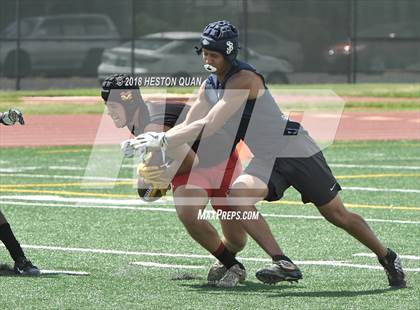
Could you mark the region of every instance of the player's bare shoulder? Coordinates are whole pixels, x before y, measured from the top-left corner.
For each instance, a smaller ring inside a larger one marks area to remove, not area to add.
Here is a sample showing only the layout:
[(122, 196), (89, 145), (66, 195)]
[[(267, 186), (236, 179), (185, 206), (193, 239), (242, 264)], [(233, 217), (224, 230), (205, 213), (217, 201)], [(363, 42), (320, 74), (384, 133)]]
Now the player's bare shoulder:
[(198, 91), (196, 99), (194, 103), (195, 105), (199, 105), (203, 107), (205, 107), (203, 106), (209, 107), (208, 96), (207, 98), (206, 89), (206, 81), (203, 81)]
[(206, 81), (203, 81), (201, 84), (197, 94), (197, 99), (201, 101), (207, 101), (206, 92)]
[(259, 90), (264, 89), (264, 85), (262, 81), (260, 76), (255, 73), (248, 70), (242, 70), (234, 75), (226, 84), (226, 89), (240, 89), (249, 90), (249, 99), (253, 99), (257, 97)]

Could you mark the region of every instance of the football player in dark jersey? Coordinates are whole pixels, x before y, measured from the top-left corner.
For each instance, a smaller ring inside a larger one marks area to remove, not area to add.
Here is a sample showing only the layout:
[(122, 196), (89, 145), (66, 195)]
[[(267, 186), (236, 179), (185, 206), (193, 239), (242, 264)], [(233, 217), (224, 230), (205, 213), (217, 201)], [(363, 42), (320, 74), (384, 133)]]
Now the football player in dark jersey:
[[(14, 272), (19, 275), (28, 275), (35, 276), (40, 274), (40, 270), (35, 266), (26, 257), (24, 252), (19, 243), (15, 237), (13, 232), (3, 213), (0, 210), (0, 239), (4, 244), (10, 255), (14, 261)], [(4, 113), (0, 112), (0, 124), (8, 126), (14, 125), (17, 122), (22, 125), (24, 125), (24, 120), (23, 115), (21, 111), (15, 108), (11, 108), (10, 110)], [(9, 269), (8, 265), (0, 265), (0, 269)]]
[[(406, 283), (399, 256), (381, 243), (362, 217), (346, 209), (339, 195), (341, 188), (331, 171), (321, 151), (306, 131), (299, 123), (289, 120), (280, 110), (265, 83), (264, 77), (250, 65), (236, 59), (238, 52), (238, 32), (232, 24), (226, 21), (219, 21), (207, 25), (202, 33), (200, 52), (202, 52), (205, 69), (211, 73), (200, 89), (199, 96), (206, 99), (197, 101), (190, 110), (184, 123), (164, 133), (147, 133), (135, 138), (130, 144), (137, 149), (143, 148), (168, 150), (193, 139), (198, 133), (203, 132), (202, 137), (207, 137), (222, 128), (235, 137), (235, 142), (243, 138), (254, 156), (244, 173), (234, 181), (230, 191), (230, 196), (234, 202), (229, 206), (244, 211), (254, 211), (256, 202), (264, 199), (271, 201), (280, 199), (287, 188), (293, 186), (300, 194), (304, 203), (311, 202), (315, 204), (320, 212), (329, 222), (343, 229), (375, 253), (386, 272), (390, 286), (394, 288), (406, 287)], [(268, 283), (273, 283), (301, 278), (301, 273), (296, 265), (284, 255), (263, 218), (253, 221), (242, 220), (246, 230), (273, 259), (273, 263), (270, 267), (259, 270), (256, 275), (259, 280)]]
[[(201, 153), (198, 160), (195, 152), (200, 144), (199, 139), (184, 149), (185, 159), (176, 168), (174, 177), (166, 176), (165, 180), (171, 180), (176, 210), (179, 218), (192, 238), (217, 258), (208, 273), (207, 280), (211, 283), (222, 287), (224, 282), (219, 281), (225, 276), (226, 270), (239, 263), (234, 256), (245, 247), (247, 237), (245, 231), (239, 222), (232, 220), (220, 220), (224, 237), (220, 238), (215, 228), (206, 220), (198, 218), (199, 210), (203, 211), (209, 201), (215, 210), (230, 210), (226, 200), (227, 192), (233, 180), (241, 174), (242, 168), (237, 151), (225, 152), (226, 145), (231, 142), (229, 138), (224, 132), (220, 133), (206, 139), (207, 141), (203, 147), (208, 149)], [(183, 121), (190, 107), (183, 102), (171, 100), (144, 101), (137, 86), (125, 86), (126, 83), (121, 83), (128, 77), (124, 75), (112, 75), (103, 82), (101, 95), (105, 102), (109, 114), (113, 120), (116, 127), (122, 128), (127, 127), (134, 136), (147, 131), (166, 131)], [(153, 165), (139, 166), (139, 188), (147, 184), (153, 188), (143, 190), (139, 189), (139, 194), (144, 200), (146, 194), (160, 196), (166, 192), (167, 185), (162, 185), (163, 191), (156, 190), (160, 185), (159, 176), (149, 177), (155, 171), (165, 172), (169, 169), (157, 169)], [(238, 281), (245, 281), (245, 273)], [(185, 197), (189, 201), (187, 206), (184, 202)], [(149, 200), (156, 198), (148, 196)], [(128, 157), (133, 156), (127, 152)]]

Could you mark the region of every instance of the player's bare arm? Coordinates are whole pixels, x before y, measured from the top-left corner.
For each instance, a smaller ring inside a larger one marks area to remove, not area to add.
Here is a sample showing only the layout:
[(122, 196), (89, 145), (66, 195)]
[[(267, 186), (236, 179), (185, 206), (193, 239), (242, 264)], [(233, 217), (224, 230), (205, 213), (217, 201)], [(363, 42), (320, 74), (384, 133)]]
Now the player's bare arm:
[(260, 78), (254, 73), (246, 71), (242, 71), (228, 82), (226, 86), (226, 91), (223, 97), (203, 118), (193, 122), (181, 128), (177, 129), (173, 128), (166, 133), (168, 148), (171, 148), (186, 142), (194, 140), (203, 130), (203, 137), (211, 136), (213, 134), (222, 127), (241, 107), (245, 103), (247, 99), (253, 99), (257, 98), (259, 91), (264, 88), (264, 86)]
[[(190, 171), (194, 167), (198, 164), (198, 158), (195, 153), (188, 144), (183, 144), (175, 148), (173, 148), (167, 152), (167, 156), (179, 162), (174, 164), (177, 168), (176, 174), (184, 174)], [(162, 131), (162, 125), (151, 123), (145, 127), (145, 132), (149, 131), (158, 132)], [(164, 125), (163, 131), (167, 131), (171, 128)]]
[[(208, 112), (210, 108), (210, 107), (206, 98), (205, 93), (205, 83), (204, 81), (201, 85), (196, 99), (192, 105), (186, 116), (185, 120), (181, 123), (171, 128), (171, 130), (176, 131), (180, 130), (185, 127), (191, 123), (204, 117)], [(145, 132), (147, 132), (146, 129)], [(153, 130), (148, 130), (151, 131)]]

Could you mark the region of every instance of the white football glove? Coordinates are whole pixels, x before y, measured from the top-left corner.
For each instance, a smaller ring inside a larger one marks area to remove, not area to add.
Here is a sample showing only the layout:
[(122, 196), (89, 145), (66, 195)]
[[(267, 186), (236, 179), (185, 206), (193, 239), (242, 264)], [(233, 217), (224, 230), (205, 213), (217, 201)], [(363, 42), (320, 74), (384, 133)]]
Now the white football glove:
[(24, 125), (25, 124), (22, 112), (19, 109), (15, 108), (11, 108), (8, 112), (4, 112), (2, 118), (2, 122), (6, 125), (13, 125), (17, 122), (19, 122), (20, 125)]
[(154, 132), (146, 132), (148, 133), (141, 134), (131, 140), (130, 144), (136, 149), (141, 149), (145, 150), (146, 148), (150, 151), (156, 150), (160, 150), (165, 151), (167, 147), (167, 141), (165, 133), (163, 132), (158, 133)]
[(131, 144), (131, 139), (127, 140), (126, 140), (122, 142), (121, 141), (120, 147), (121, 145), (121, 150), (123, 154), (123, 156), (127, 158), (131, 158), (134, 157), (136, 150)]
[(121, 143), (121, 150), (125, 158), (129, 158), (138, 157), (140, 162), (145, 162), (146, 158), (145, 158), (148, 153), (147, 149), (136, 149), (132, 146), (131, 142), (132, 144), (133, 139), (129, 139), (122, 142)]

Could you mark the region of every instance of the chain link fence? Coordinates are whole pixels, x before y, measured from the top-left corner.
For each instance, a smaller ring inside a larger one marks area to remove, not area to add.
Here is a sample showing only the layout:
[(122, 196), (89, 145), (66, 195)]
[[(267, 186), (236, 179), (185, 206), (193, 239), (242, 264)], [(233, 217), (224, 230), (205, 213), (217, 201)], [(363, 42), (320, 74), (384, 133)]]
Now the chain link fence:
[(194, 46), (198, 45), (200, 33), (208, 22), (224, 19), (231, 21), (239, 30), (241, 42), (240, 58), (254, 65), (272, 83), (341, 83), (374, 82), (420, 82), (420, 2), (413, 0), (216, 0), (209, 1), (205, 0), (89, 0), (0, 0), (0, 89), (31, 89), (97, 87), (100, 80), (110, 73), (130, 73), (134, 75), (157, 76), (201, 76), (206, 73), (202, 70), (201, 59), (194, 52)]

